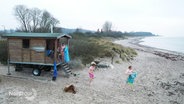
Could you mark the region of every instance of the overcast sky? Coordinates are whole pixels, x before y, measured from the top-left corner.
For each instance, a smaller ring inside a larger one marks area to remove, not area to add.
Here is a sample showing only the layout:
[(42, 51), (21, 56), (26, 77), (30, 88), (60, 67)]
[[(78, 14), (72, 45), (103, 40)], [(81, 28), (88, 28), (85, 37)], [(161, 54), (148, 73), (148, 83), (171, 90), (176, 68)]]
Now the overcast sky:
[(60, 21), (59, 26), (70, 28), (82, 28), (86, 29), (95, 30), (102, 27), (103, 23), (106, 21), (111, 21), (113, 24), (113, 30), (125, 31), (129, 32), (130, 31), (146, 31), (151, 32), (155, 34), (169, 36), (184, 36), (184, 0), (0, 0), (0, 30), (5, 26), (6, 30), (11, 28), (14, 29), (18, 27), (19, 25), (13, 14), (13, 8), (17, 5), (24, 5), (28, 7), (28, 8), (32, 8), (36, 7), (40, 9), (49, 11), (52, 15)]

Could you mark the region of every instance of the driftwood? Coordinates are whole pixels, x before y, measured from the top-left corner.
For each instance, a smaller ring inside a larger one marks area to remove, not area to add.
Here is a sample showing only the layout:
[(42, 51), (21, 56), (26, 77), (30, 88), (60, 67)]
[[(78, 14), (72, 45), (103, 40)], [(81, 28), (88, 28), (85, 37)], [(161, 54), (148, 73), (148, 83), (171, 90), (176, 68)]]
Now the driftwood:
[(101, 68), (109, 68), (111, 66), (109, 64), (102, 62), (101, 62), (98, 60), (93, 61), (96, 63), (96, 69)]
[(109, 68), (111, 66), (109, 64), (103, 63), (99, 63), (101, 64), (97, 64), (97, 68)]
[(75, 94), (76, 94), (75, 86), (73, 85), (69, 85), (64, 88), (64, 92), (69, 92)]

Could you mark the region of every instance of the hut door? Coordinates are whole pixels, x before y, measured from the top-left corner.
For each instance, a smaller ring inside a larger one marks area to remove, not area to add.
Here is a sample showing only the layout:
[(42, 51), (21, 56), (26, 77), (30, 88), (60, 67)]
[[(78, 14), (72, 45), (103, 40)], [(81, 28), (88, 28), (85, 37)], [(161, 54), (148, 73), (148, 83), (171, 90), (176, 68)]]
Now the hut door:
[(50, 54), (46, 54), (45, 57), (45, 62), (51, 64), (53, 64), (53, 60), (54, 54), (53, 56), (54, 48), (54, 40), (48, 39), (46, 41), (46, 51), (50, 51)]

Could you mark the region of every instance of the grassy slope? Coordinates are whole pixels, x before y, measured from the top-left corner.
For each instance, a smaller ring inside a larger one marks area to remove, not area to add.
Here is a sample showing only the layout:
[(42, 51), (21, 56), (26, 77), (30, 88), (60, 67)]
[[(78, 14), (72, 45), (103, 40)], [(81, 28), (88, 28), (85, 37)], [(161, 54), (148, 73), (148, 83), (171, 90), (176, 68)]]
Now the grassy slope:
[(95, 59), (93, 58), (100, 57), (111, 57), (111, 58), (117, 55), (124, 61), (129, 61), (133, 59), (137, 54), (134, 50), (128, 47), (124, 47), (121, 45), (116, 44), (109, 40), (102, 37), (90, 36), (85, 34), (79, 33), (74, 33), (73, 35), (72, 33), (73, 39), (71, 41), (71, 48), (70, 53), (72, 57), (73, 58), (80, 57), (82, 59), (82, 63), (85, 64), (89, 63)]

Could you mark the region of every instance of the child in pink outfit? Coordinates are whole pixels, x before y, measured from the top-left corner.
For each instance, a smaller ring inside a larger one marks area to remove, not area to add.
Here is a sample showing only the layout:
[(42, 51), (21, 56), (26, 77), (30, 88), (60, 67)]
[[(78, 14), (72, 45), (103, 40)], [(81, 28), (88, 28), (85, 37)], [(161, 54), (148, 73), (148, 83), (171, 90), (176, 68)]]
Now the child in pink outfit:
[(89, 83), (91, 86), (91, 83), (94, 78), (94, 71), (96, 64), (95, 62), (92, 62), (88, 72), (89, 74), (90, 81)]

